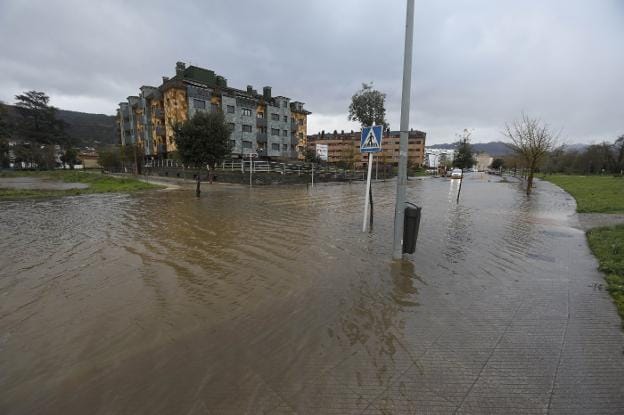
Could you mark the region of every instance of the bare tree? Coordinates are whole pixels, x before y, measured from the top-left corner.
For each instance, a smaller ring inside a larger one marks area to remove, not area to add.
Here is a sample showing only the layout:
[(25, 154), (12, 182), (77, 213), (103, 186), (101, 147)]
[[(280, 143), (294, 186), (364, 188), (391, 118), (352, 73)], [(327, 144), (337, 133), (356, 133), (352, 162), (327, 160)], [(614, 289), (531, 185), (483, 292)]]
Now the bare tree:
[(512, 141), (509, 146), (520, 158), (524, 160), (528, 168), (527, 195), (531, 193), (535, 171), (548, 152), (555, 147), (556, 138), (551, 132), (547, 124), (536, 118), (532, 118), (523, 112), (521, 119), (513, 121), (511, 125), (505, 123), (505, 128), (504, 135)]

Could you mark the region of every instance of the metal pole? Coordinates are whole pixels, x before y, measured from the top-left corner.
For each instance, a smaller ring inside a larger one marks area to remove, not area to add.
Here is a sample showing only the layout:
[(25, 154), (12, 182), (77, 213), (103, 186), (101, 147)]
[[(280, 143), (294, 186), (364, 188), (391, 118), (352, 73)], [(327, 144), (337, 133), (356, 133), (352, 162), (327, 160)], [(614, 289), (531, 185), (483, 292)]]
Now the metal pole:
[(371, 151), (368, 158), (368, 167), (366, 187), (365, 200), (364, 212), (362, 232), (366, 232), (367, 226), (367, 221), (369, 201), (371, 184), (373, 154)]
[(459, 202), (461, 191), (463, 179), (463, 169), (462, 167), (462, 172), (460, 177), (460, 181), (458, 191), (456, 202), (456, 203), (460, 203)]
[(250, 166), (250, 181), (249, 183), (251, 188), (252, 186), (252, 180), (253, 168), (252, 155), (250, 152), (249, 156)]
[(375, 167), (375, 179), (377, 182), (378, 178), (378, 168), (379, 154), (375, 155), (375, 162), (376, 160)]
[(312, 163), (311, 168), (311, 187), (315, 186), (314, 185), (314, 163)]
[(400, 151), (399, 166), (397, 180), (397, 186), (394, 225), (393, 256), (394, 259), (402, 259), (402, 238), (404, 223), (404, 210), (406, 202), (407, 166), (408, 137), (411, 83), (412, 57), (413, 31), (414, 9), (414, 0), (407, 0), (405, 40), (404, 52), (403, 75), (400, 126)]

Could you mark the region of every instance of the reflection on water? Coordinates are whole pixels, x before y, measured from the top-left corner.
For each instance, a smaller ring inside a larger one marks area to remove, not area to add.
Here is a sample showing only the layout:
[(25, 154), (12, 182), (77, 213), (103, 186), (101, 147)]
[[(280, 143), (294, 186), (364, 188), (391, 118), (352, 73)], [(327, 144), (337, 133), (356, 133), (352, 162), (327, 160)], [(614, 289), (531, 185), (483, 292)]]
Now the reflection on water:
[[(431, 308), (434, 300), (444, 304), (460, 280), (486, 285), (502, 279), (500, 269), (522, 273), (527, 244), (536, 244), (533, 219), (538, 197), (528, 200), (512, 185), (466, 178), (459, 205), (455, 201), (457, 181), (434, 179), (409, 181), (408, 199), (424, 207), (416, 255), (404, 262), (391, 261), (392, 221), (395, 183), (375, 183), (375, 233), (360, 233), (362, 184), (250, 189), (223, 185), (207, 186), (199, 200), (189, 191), (154, 192), (137, 195), (97, 195), (42, 201), (2, 202), (0, 206), (0, 295), (0, 351), (0, 413), (204, 413), (242, 413), (250, 410), (271, 412), (278, 407), (301, 411), (323, 404), (324, 393), (336, 400), (360, 394), (354, 405), (364, 410), (370, 403), (364, 390), (382, 392), (408, 368), (419, 366), (419, 354), (445, 329)], [(419, 333), (415, 325), (427, 321), (434, 329)], [(330, 393), (339, 385), (345, 386), (339, 393)]]

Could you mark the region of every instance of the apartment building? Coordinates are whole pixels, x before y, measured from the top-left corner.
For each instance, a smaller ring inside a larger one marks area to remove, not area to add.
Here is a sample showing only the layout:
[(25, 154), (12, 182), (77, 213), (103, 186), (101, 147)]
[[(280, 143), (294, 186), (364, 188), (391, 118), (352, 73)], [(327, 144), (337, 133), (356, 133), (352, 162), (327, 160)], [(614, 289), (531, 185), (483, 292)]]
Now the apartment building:
[(304, 103), (282, 96), (272, 96), (271, 86), (265, 86), (260, 94), (249, 84), (244, 91), (227, 86), (227, 79), (210, 70), (177, 62), (175, 77), (163, 77), (160, 87), (141, 86), (139, 96), (129, 96), (126, 101), (121, 103), (117, 112), (119, 137), (120, 143), (139, 143), (143, 149), (146, 159), (157, 158), (167, 158), (169, 153), (175, 151), (174, 126), (189, 119), (198, 111), (205, 112), (221, 111), (232, 130), (230, 137), (233, 157), (240, 157), (250, 153), (257, 153), (260, 157), (282, 159), (300, 159), (306, 146), (307, 134), (307, 116), (311, 113), (304, 108)]
[[(328, 163), (341, 163), (352, 164), (357, 167), (361, 167), (367, 162), (368, 158), (367, 154), (360, 152), (361, 131), (343, 132), (327, 133), (323, 132), (313, 135), (308, 135), (308, 147), (310, 151), (315, 151), (317, 144), (323, 144), (327, 145)], [(398, 165), (399, 157), (400, 131), (384, 131), (384, 136), (382, 142), (382, 151), (375, 154), (380, 162), (387, 164)], [(426, 136), (425, 132), (411, 129), (409, 132), (408, 139), (408, 164), (414, 166), (422, 166), (424, 162), (424, 152)]]
[(451, 166), (454, 159), (454, 148), (447, 149), (437, 148), (425, 148), (425, 166), (431, 168), (437, 168), (445, 166)]

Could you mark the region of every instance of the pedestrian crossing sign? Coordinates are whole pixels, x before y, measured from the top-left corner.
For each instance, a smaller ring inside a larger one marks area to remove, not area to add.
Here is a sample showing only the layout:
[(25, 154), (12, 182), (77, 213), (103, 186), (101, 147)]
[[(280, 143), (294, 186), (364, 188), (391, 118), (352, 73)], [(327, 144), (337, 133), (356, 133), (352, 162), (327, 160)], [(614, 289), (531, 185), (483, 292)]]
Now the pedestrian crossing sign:
[(366, 127), (362, 129), (361, 140), (361, 152), (366, 153), (380, 152), (381, 150), (382, 133), (383, 129), (381, 125), (376, 126)]

